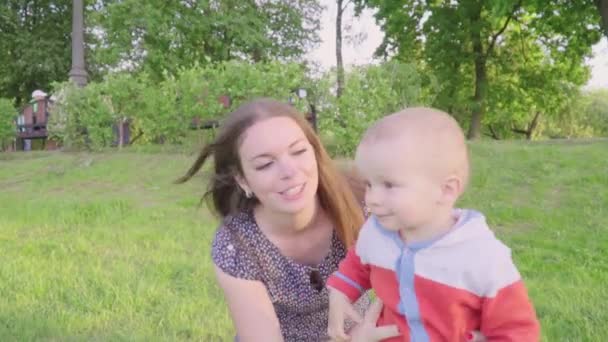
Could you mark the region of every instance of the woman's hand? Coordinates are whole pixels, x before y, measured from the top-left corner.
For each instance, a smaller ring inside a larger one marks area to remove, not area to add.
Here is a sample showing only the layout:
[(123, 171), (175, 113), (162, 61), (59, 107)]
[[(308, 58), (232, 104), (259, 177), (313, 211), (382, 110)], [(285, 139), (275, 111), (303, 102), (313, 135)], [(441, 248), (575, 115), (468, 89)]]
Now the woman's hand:
[(393, 325), (383, 326), (377, 327), (376, 324), (382, 310), (384, 304), (379, 300), (377, 300), (370, 305), (362, 321), (353, 328), (350, 333), (351, 337), (350, 342), (375, 342), (380, 341), (383, 339), (394, 337), (401, 336), (397, 326)]
[[(397, 326), (395, 325), (390, 325), (377, 327), (376, 324), (382, 310), (384, 304), (379, 300), (377, 300), (370, 305), (362, 321), (353, 328), (350, 333), (351, 338), (350, 342), (377, 342), (389, 338), (401, 336)], [(471, 331), (465, 338), (467, 342), (487, 342), (486, 338), (478, 331)]]

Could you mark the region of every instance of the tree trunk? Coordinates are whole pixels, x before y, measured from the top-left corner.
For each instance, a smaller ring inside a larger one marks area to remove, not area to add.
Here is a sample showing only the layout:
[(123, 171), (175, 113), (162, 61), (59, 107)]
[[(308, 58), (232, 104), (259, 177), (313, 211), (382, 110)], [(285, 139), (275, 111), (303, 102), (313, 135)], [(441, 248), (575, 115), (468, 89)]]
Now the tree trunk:
[(525, 135), (527, 140), (532, 140), (532, 137), (534, 132), (538, 125), (539, 120), (541, 113), (540, 111), (537, 111), (534, 117), (528, 126), (525, 130), (517, 128), (512, 128), (512, 132)]
[(259, 47), (255, 47), (252, 53), (252, 59), (254, 63), (258, 63), (262, 62), (263, 58), (262, 57), (262, 52), (260, 48)]
[[(467, 137), (472, 140), (480, 138), (481, 132), (481, 124), (485, 111), (485, 102), (487, 86), (487, 60), (490, 58), (498, 38), (505, 32), (510, 22), (516, 15), (518, 9), (520, 8), (522, 0), (519, 0), (514, 6), (511, 13), (507, 18), (501, 28), (494, 34), (490, 36), (489, 41), (486, 36), (482, 41), (481, 33), (482, 25), (481, 15), (482, 11), (481, 3), (477, 3), (477, 6), (471, 16), (471, 38), (473, 46), (475, 71), (475, 85), (474, 102), (470, 125)], [(484, 52), (483, 42), (488, 40), (486, 51)]]
[(598, 8), (602, 21), (602, 25), (605, 36), (608, 38), (608, 0), (596, 0), (596, 5)]
[(528, 127), (528, 131), (526, 135), (527, 140), (531, 140), (534, 132), (538, 125), (539, 120), (540, 116), (540, 111), (537, 111), (532, 121), (529, 125)]
[(122, 119), (121, 118), (118, 122), (118, 148), (122, 150), (124, 138), (124, 123), (123, 125), (124, 120)]
[(472, 37), (474, 55), (475, 75), (475, 90), (473, 99), (474, 103), (473, 108), (469, 130), (467, 136), (468, 139), (474, 140), (480, 138), (481, 127), (481, 123), (484, 113), (485, 92), (487, 83), (486, 66), (486, 58), (484, 54), (480, 28), (476, 26), (474, 21)]
[(337, 5), (336, 28), (336, 48), (337, 70), (337, 90), (336, 94), (339, 99), (342, 95), (344, 84), (344, 70), (342, 52), (342, 17), (344, 9), (343, 8), (343, 0), (337, 0)]

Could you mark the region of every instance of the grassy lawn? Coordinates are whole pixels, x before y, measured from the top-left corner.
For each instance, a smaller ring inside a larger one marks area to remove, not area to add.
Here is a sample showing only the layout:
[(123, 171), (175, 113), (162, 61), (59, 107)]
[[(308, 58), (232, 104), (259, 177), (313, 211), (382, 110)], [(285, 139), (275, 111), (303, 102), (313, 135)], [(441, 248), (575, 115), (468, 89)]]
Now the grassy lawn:
[[(0, 341), (136, 341), (181, 340), (214, 341), (231, 340), (233, 331), (221, 294), (214, 282), (209, 249), (217, 221), (203, 209), (196, 208), (205, 181), (203, 175), (185, 185), (170, 184), (188, 167), (194, 156), (169, 149), (162, 151), (132, 151), (87, 154), (56, 153), (0, 154)], [(477, 208), (485, 213), (498, 235), (512, 247), (517, 264), (527, 283), (541, 321), (544, 341), (608, 341), (608, 175), (608, 141), (556, 143), (481, 143), (473, 145), (474, 181), (461, 206)]]

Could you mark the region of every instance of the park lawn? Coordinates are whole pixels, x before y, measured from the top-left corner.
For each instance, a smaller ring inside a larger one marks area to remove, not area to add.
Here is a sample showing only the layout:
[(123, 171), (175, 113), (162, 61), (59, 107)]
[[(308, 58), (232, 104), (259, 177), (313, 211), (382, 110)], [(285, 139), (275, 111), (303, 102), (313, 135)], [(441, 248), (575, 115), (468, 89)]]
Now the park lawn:
[[(228, 341), (232, 339), (233, 329), (220, 291), (215, 284), (210, 256), (210, 244), (218, 221), (198, 204), (205, 182), (204, 174), (183, 185), (170, 183), (186, 170), (195, 155), (180, 149), (152, 149), (91, 153), (44, 152), (0, 154), (0, 341), (171, 341), (175, 340)], [(544, 341), (608, 341), (608, 179), (608, 140), (564, 142), (484, 142), (472, 144), (474, 182), (460, 205), (484, 211), (498, 236), (512, 248), (516, 263), (525, 279), (541, 322)]]

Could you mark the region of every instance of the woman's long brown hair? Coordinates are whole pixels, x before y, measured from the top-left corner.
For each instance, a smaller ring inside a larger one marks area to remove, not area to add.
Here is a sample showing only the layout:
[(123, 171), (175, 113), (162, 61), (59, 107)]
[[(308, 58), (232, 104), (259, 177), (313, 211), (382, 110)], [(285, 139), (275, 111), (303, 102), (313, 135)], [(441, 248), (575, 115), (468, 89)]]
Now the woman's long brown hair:
[(346, 246), (352, 246), (356, 240), (358, 232), (364, 220), (361, 203), (352, 191), (357, 189), (356, 173), (344, 167), (344, 172), (340, 172), (330, 157), (317, 136), (302, 114), (290, 105), (270, 99), (258, 99), (244, 104), (226, 117), (213, 141), (204, 147), (191, 167), (176, 183), (184, 183), (194, 176), (201, 168), (209, 158), (213, 158), (214, 169), (209, 180), (209, 186), (202, 200), (210, 199), (210, 206), (216, 213), (223, 217), (253, 208), (257, 203), (256, 198), (248, 199), (236, 184), (235, 175), (243, 175), (238, 150), (244, 132), (257, 121), (273, 117), (288, 117), (294, 120), (304, 133), (314, 150), (318, 166), (319, 183), (317, 192), (320, 204), (332, 219), (338, 236)]

